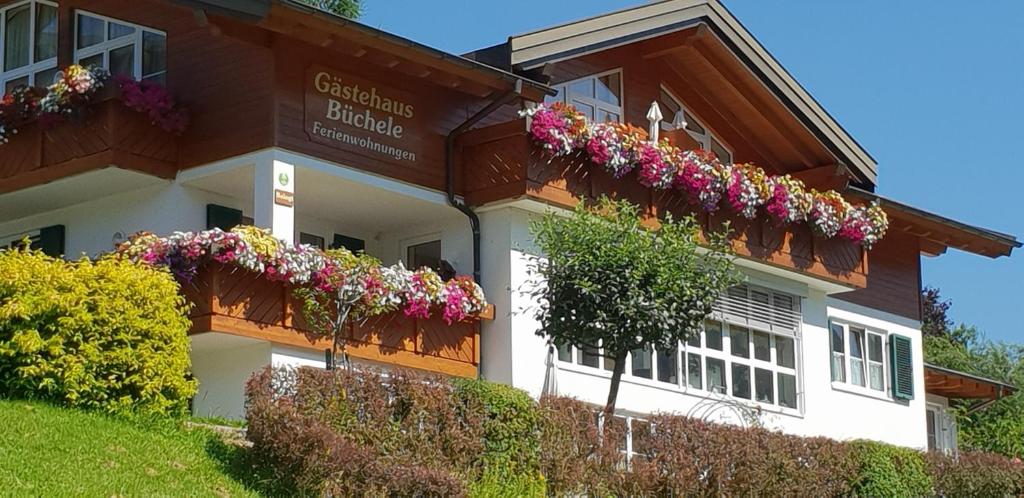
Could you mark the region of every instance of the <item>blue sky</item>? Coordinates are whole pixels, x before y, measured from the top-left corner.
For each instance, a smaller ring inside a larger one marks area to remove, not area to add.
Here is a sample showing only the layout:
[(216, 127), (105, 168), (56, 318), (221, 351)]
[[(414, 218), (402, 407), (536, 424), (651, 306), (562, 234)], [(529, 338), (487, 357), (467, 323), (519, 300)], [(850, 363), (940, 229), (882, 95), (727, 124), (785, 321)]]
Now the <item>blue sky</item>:
[[(939, 0), (924, 2), (791, 0), (786, 2), (756, 0), (725, 0), (725, 4), (785, 68), (879, 161), (879, 193), (958, 220), (1024, 237), (1024, 205), (1019, 184), (1024, 183), (1024, 125), (1024, 29), (1024, 1), (983, 1), (975, 11), (970, 3)], [(586, 0), (521, 0), (517, 2), (438, 0), (426, 2), (403, 0), (368, 0), (363, 22), (457, 54), (502, 42), (510, 35), (634, 5), (636, 1)], [(990, 338), (1024, 342), (1024, 327), (1015, 315), (1024, 304), (1024, 251), (996, 260), (951, 250), (945, 255), (923, 261), (923, 283), (941, 288), (944, 295), (954, 300), (953, 319), (978, 325)]]

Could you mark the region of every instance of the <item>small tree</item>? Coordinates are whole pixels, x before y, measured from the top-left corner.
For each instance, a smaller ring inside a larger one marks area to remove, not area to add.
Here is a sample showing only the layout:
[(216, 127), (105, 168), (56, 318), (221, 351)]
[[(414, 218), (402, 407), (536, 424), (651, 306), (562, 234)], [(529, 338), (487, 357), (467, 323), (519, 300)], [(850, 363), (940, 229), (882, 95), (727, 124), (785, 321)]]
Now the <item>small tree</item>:
[(553, 212), (533, 222), (530, 228), (544, 257), (535, 258), (532, 269), (540, 280), (531, 292), (540, 303), (536, 315), (541, 324), (538, 335), (549, 337), (555, 345), (572, 345), (578, 348), (603, 348), (605, 357), (615, 361), (605, 412), (613, 413), (627, 353), (650, 346), (672, 349), (692, 335), (699, 333), (716, 300), (728, 287), (739, 283), (740, 277), (734, 266), (725, 233), (701, 235), (699, 224), (690, 216), (676, 220), (667, 215), (657, 230), (643, 226), (638, 207), (624, 201), (613, 201), (603, 196), (595, 206), (579, 205), (569, 218)]
[(303, 302), (303, 313), (314, 335), (331, 339), (331, 362), (328, 368), (341, 364), (347, 368), (349, 364), (347, 352), (348, 335), (346, 326), (353, 320), (357, 321), (386, 311), (387, 304), (373, 299), (374, 293), (368, 287), (381, 279), (369, 278), (379, 273), (380, 261), (365, 254), (356, 255), (343, 248), (326, 250), (326, 261), (331, 267), (317, 276), (324, 281), (314, 281), (311, 285), (294, 289), (294, 293)]

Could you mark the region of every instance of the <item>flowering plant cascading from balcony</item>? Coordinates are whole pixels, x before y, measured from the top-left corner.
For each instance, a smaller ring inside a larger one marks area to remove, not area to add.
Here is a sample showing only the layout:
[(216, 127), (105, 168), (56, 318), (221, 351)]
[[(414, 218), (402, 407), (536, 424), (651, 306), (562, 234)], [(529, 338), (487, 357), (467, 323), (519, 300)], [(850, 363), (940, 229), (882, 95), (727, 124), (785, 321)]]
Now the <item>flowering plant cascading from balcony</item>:
[(433, 270), (428, 268), (409, 270), (401, 264), (386, 266), (370, 256), (354, 254), (344, 249), (323, 250), (307, 245), (293, 245), (277, 239), (264, 229), (245, 226), (226, 231), (215, 229), (198, 232), (177, 232), (164, 238), (147, 232), (137, 233), (116, 248), (119, 254), (132, 260), (169, 268), (180, 280), (189, 281), (196, 275), (200, 267), (212, 261), (236, 266), (262, 275), (268, 280), (286, 283), (296, 288), (318, 291), (325, 295), (343, 295), (354, 303), (352, 316), (366, 317), (401, 310), (408, 316), (429, 318), (432, 308), (439, 308), (445, 321), (449, 324), (466, 320), (483, 311), (487, 305), (482, 289), (469, 277), (457, 277), (446, 282)]
[(780, 223), (806, 222), (820, 235), (826, 237), (840, 236), (869, 249), (883, 237), (888, 227), (887, 216), (877, 202), (869, 205), (851, 205), (836, 191), (820, 192), (806, 187), (801, 181), (788, 175), (772, 176), (753, 164), (723, 164), (709, 151), (699, 150), (684, 151), (674, 146), (666, 139), (653, 144), (645, 130), (627, 124), (613, 123), (593, 123), (570, 105), (556, 103), (549, 106), (541, 105), (521, 111), (520, 116), (530, 118), (530, 137), (554, 157), (581, 154), (619, 179), (636, 169), (638, 181), (646, 187), (662, 190), (674, 188), (686, 193), (691, 201), (710, 213), (717, 210), (722, 199), (736, 212), (748, 219), (754, 219), (762, 207), (772, 219)]
[[(71, 65), (61, 72), (55, 82), (44, 90), (24, 86), (20, 86), (5, 94), (0, 102), (0, 143), (7, 143), (18, 127), (32, 120), (38, 120), (43, 127), (50, 127), (69, 120), (80, 121), (84, 119), (95, 102), (96, 95), (110, 79), (110, 74), (102, 68)], [(120, 100), (129, 108), (148, 116), (153, 124), (157, 125), (166, 131), (178, 134), (182, 133), (188, 125), (188, 112), (171, 97), (170, 93), (162, 85), (151, 82), (140, 82), (126, 76), (118, 76), (115, 81), (120, 91)]]
[(187, 128), (189, 121), (188, 113), (180, 104), (175, 101), (168, 90), (162, 85), (149, 81), (139, 81), (124, 75), (120, 75), (115, 78), (115, 83), (120, 90), (122, 102), (128, 107), (149, 117), (152, 123), (166, 131), (180, 135)]

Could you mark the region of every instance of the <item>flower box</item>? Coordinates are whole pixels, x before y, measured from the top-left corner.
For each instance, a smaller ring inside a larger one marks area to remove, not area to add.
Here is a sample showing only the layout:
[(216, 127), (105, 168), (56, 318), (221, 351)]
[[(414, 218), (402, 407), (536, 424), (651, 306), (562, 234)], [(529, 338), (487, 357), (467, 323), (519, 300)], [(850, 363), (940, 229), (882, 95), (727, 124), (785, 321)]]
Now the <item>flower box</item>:
[(147, 116), (128, 108), (116, 97), (114, 88), (106, 88), (97, 95), (97, 101), (81, 119), (64, 122), (45, 128), (36, 119), (21, 123), (16, 134), (9, 137), (8, 143), (0, 145), (0, 193), (44, 183), (75, 174), (112, 166), (143, 172), (166, 178), (172, 178), (176, 172), (178, 159), (178, 137), (152, 124)]
[(708, 213), (688, 200), (684, 194), (674, 189), (659, 190), (644, 187), (636, 181), (633, 172), (617, 180), (581, 154), (552, 157), (530, 139), (522, 120), (515, 131), (507, 124), (468, 132), (462, 142), (464, 163), (471, 164), (474, 175), (466, 177), (466, 198), (472, 205), (481, 205), (509, 198), (525, 197), (561, 207), (571, 208), (581, 200), (607, 194), (626, 198), (641, 205), (645, 211), (653, 216), (670, 212), (675, 216), (693, 214), (705, 228), (718, 226), (728, 219), (735, 233), (734, 248), (739, 255), (775, 266), (795, 270), (827, 280), (855, 287), (864, 287), (867, 283), (867, 256), (862, 246), (839, 237), (828, 239), (815, 235), (807, 223), (778, 224), (763, 213), (751, 221), (738, 214), (723, 201), (715, 213)]
[[(182, 286), (184, 295), (194, 306), (191, 312), (192, 334), (215, 332), (266, 340), (276, 344), (322, 350), (331, 348), (330, 341), (314, 338), (302, 316), (302, 304), (292, 296), (291, 289), (283, 283), (269, 280), (261, 275), (230, 265), (211, 263), (200, 268), (196, 276)], [(349, 355), (354, 358), (387, 365), (395, 365), (463, 377), (476, 377), (479, 360), (479, 337), (481, 320), (493, 318), (493, 306), (488, 306), (486, 310), (468, 321), (446, 324), (440, 313), (432, 313), (430, 318), (424, 319), (405, 316), (402, 312), (387, 313), (348, 325)]]

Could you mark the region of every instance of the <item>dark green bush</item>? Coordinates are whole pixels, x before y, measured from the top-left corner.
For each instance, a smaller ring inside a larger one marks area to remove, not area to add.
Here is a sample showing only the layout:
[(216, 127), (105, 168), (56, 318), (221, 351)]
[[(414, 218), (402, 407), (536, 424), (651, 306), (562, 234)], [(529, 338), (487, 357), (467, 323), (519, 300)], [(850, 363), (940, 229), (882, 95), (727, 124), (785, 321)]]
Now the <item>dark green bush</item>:
[(894, 446), (872, 441), (860, 440), (848, 443), (856, 460), (858, 468), (857, 477), (852, 486), (853, 491), (857, 496), (887, 498), (931, 496), (933, 492), (933, 482), (925, 462), (924, 454), (916, 450)]
[(0, 384), (5, 395), (48, 400), (74, 407), (94, 408), (113, 413), (183, 413), (187, 408), (187, 401), (196, 392), (196, 382), (188, 377), (190, 368), (187, 307), (172, 276), (167, 272), (113, 258), (68, 262), (46, 256), (40, 251), (0, 250)]
[(485, 474), (491, 488), (499, 487), (501, 482), (507, 482), (512, 486), (519, 488), (526, 486), (532, 481), (538, 481), (538, 486), (543, 486), (539, 470), (538, 452), (539, 448), (539, 413), (536, 402), (524, 391), (504, 385), (479, 380), (455, 379), (453, 383), (456, 395), (469, 412), (482, 412), (485, 416), (483, 420), (485, 447), (482, 457), (486, 469)]

